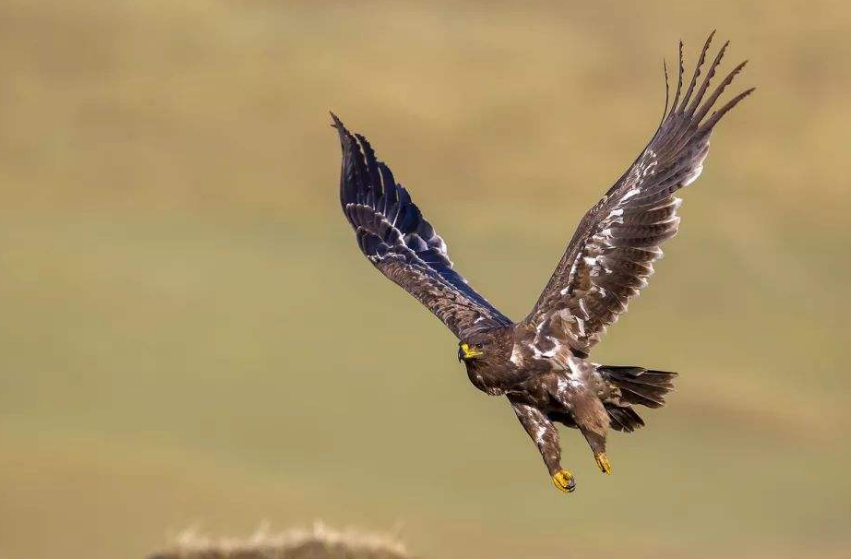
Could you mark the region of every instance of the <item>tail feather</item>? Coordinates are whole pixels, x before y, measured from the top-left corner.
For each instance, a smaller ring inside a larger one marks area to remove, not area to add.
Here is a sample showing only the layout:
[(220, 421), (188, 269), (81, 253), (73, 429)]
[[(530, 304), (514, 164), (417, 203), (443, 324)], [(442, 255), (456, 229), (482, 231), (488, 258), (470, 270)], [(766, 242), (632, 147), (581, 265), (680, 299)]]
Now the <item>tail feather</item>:
[(628, 432), (632, 432), (636, 429), (643, 427), (645, 424), (641, 417), (630, 407), (620, 407), (612, 405), (606, 407), (610, 420), (612, 428), (618, 431)]
[(633, 366), (602, 366), (597, 369), (605, 380), (609, 382), (616, 389), (620, 396), (617, 400), (607, 402), (605, 406), (609, 416), (612, 428), (622, 431), (631, 432), (638, 428), (642, 427), (644, 423), (640, 416), (633, 410), (632, 405), (641, 405), (651, 408), (659, 408), (665, 405), (665, 395), (673, 389), (673, 379), (678, 373), (652, 370)]
[(650, 370), (641, 367), (631, 366), (603, 366), (598, 369), (603, 376), (611, 382), (615, 382), (619, 380), (624, 380), (632, 383), (671, 389), (673, 388), (673, 379), (678, 373)]
[(627, 403), (643, 405), (650, 408), (658, 408), (665, 405), (664, 395), (670, 389), (634, 383), (625, 380), (621, 380), (616, 383), (621, 392), (621, 399)]

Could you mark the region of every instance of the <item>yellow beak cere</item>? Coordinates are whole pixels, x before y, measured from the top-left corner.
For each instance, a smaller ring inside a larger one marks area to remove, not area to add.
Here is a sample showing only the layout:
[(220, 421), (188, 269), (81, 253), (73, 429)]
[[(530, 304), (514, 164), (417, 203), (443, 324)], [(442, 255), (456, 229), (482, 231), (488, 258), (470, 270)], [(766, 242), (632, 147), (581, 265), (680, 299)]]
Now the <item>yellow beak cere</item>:
[(475, 358), (483, 355), (483, 352), (471, 347), (467, 344), (463, 342), (460, 347), (462, 354), (462, 359), (466, 360)]

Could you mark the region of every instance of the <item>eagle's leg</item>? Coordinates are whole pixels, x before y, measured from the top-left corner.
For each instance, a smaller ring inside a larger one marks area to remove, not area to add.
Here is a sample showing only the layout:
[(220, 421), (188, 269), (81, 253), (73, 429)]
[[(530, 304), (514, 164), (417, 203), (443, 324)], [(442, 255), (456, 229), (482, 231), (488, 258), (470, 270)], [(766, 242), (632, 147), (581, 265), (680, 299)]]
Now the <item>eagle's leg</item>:
[(612, 471), (610, 462), (606, 453), (606, 438), (605, 434), (600, 434), (596, 432), (579, 427), (585, 437), (594, 454), (595, 460), (598, 466), (602, 472), (610, 475)]
[(562, 468), (560, 462), (561, 451), (558, 432), (556, 428), (546, 415), (536, 408), (525, 404), (512, 403), (515, 413), (525, 429), (537, 446), (554, 484), (558, 489), (564, 492), (573, 492), (575, 488), (575, 480), (572, 473)]

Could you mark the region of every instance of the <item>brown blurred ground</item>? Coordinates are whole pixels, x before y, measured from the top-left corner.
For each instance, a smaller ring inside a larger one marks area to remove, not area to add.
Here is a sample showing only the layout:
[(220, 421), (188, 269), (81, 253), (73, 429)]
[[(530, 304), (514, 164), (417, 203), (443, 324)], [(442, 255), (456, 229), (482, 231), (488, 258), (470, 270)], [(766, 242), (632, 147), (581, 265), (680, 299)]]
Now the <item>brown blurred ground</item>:
[[(191, 524), (213, 533), (247, 533), (264, 518), (281, 527), (324, 518), (335, 525), (384, 530), (401, 522), (403, 539), (422, 557), (682, 557), (783, 558), (847, 556), (851, 543), (849, 364), (851, 241), (848, 140), (851, 117), (851, 8), (840, 2), (440, 2), (404, 3), (1, 0), (0, 19), (0, 557), (91, 559), (142, 556)], [(514, 318), (524, 315), (548, 277), (579, 217), (637, 154), (655, 126), (664, 101), (660, 59), (674, 60), (678, 38), (686, 41), (687, 65), (711, 28), (733, 41), (726, 67), (745, 57), (752, 61), (735, 86), (759, 88), (717, 131), (704, 175), (685, 196), (684, 223), (651, 285), (595, 353), (596, 360), (681, 371), (677, 392), (666, 410), (647, 413), (648, 429), (611, 442), (615, 476), (600, 477), (576, 433), (564, 434), (566, 462), (578, 473), (579, 490), (567, 498), (552, 490), (534, 449), (505, 404), (476, 393), (455, 361), (455, 342), (439, 323), (372, 270), (359, 254), (337, 206), (338, 147), (326, 112), (331, 109), (368, 136), (449, 243), (456, 264), (475, 285)]]

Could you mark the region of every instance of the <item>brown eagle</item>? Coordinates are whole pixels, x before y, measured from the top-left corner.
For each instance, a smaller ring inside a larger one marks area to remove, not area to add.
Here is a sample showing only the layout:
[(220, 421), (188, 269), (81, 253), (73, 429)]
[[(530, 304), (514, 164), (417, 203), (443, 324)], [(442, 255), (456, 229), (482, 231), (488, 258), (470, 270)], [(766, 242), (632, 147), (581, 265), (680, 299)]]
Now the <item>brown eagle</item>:
[(342, 145), (341, 207), (356, 233), (357, 244), (372, 264), (434, 313), (459, 339), (458, 354), (474, 387), (492, 396), (506, 396), (523, 427), (536, 444), (556, 488), (571, 493), (575, 487), (574, 475), (561, 467), (557, 422), (580, 430), (590, 446), (600, 469), (608, 475), (612, 470), (605, 451), (608, 429), (631, 432), (645, 424), (633, 406), (660, 408), (676, 374), (632, 366), (603, 366), (589, 360), (589, 353), (610, 324), (614, 323), (653, 273), (653, 262), (662, 256), (661, 244), (678, 232), (680, 199), (674, 195), (700, 175), (713, 128), (728, 111), (754, 90), (748, 89), (709, 114), (721, 94), (746, 64), (741, 62), (707, 97), (707, 89), (728, 45), (724, 43), (701, 82), (697, 83), (714, 31), (704, 43), (695, 71), (684, 93), (682, 41), (679, 46), (678, 82), (670, 111), (667, 72), (665, 68), (666, 100), (662, 121), (647, 146), (624, 174), (583, 217), (555, 271), (526, 319), (514, 323), (474, 290), (454, 268), (445, 243), (362, 135), (350, 133), (332, 112), (332, 117)]

